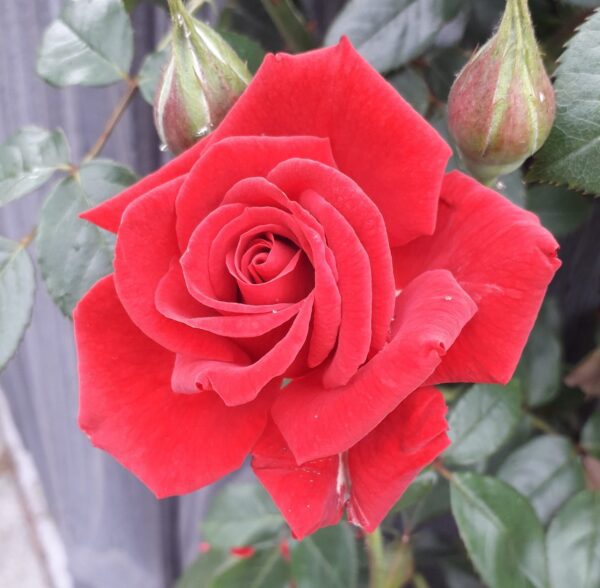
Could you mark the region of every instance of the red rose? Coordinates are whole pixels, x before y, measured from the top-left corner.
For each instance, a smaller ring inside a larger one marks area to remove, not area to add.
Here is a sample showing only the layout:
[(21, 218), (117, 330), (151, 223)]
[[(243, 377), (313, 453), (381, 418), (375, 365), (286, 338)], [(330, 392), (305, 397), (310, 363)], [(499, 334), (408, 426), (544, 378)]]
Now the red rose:
[[(94, 442), (130, 469), (160, 497), (192, 491), (238, 468), (250, 453), (256, 473), (299, 538), (339, 519), (345, 505), (350, 519), (369, 531), (376, 527), (418, 472), (447, 446), (445, 403), (433, 385), (443, 382), (505, 382), (511, 377), (549, 282), (557, 268), (556, 243), (534, 217), (461, 173), (444, 174), (450, 150), (439, 135), (344, 41), (336, 47), (295, 56), (268, 56), (252, 83), (216, 131), (175, 160), (110, 201), (86, 213), (85, 218), (117, 234), (115, 273), (94, 285), (75, 312), (81, 392), (80, 424)], [(294, 381), (280, 389), (284, 376)]]

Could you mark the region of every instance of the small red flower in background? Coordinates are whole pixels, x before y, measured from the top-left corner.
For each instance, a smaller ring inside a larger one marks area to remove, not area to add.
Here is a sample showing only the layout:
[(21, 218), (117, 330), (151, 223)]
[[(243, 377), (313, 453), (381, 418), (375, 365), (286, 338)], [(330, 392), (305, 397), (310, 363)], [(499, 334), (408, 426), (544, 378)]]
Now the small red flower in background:
[[(546, 290), (558, 265), (555, 241), (534, 216), (459, 172), (444, 174), (450, 150), (440, 136), (344, 41), (336, 47), (294, 56), (268, 56), (251, 84), (215, 132), (164, 167), (116, 197), (85, 214), (85, 218), (117, 234), (115, 273), (97, 283), (79, 304), (75, 314), (81, 393), (80, 424), (97, 446), (105, 449), (146, 483), (160, 497), (193, 491), (237, 469), (251, 453), (253, 469), (299, 538), (338, 521), (346, 507), (349, 519), (369, 532), (378, 525), (416, 475), (448, 445), (444, 398), (433, 385), (452, 382), (507, 382), (512, 375)], [(280, 390), (283, 376), (293, 381)]]
[(230, 552), (232, 555), (243, 559), (252, 557), (256, 552), (255, 548), (251, 546), (241, 546), (235, 547), (230, 548)]

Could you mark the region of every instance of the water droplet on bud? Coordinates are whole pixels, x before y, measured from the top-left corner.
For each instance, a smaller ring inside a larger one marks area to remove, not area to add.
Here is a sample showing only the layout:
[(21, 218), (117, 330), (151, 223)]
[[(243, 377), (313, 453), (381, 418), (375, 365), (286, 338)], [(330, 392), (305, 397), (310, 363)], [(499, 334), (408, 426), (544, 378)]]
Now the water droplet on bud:
[(168, 145), (165, 143), (161, 143), (159, 147), (159, 150), (162, 152), (164, 152), (168, 151)]

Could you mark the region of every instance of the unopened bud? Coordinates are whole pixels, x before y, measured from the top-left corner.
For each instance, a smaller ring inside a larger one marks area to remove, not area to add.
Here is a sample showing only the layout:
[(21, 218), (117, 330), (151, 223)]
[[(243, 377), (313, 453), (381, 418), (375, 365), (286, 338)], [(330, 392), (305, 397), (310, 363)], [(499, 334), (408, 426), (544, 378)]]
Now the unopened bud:
[(245, 64), (219, 34), (207, 25), (191, 16), (184, 6), (182, 0), (169, 0), (172, 23), (171, 56), (164, 70), (154, 98), (154, 115), (156, 128), (164, 146), (177, 154), (188, 148), (218, 125), (248, 85), (251, 76)]
[(476, 52), (457, 77), (449, 95), (449, 127), (466, 166), (481, 181), (488, 182), (520, 167), (524, 161), (541, 147), (549, 135), (555, 116), (555, 99), (551, 82), (545, 70), (534, 32), (527, 0), (508, 0), (504, 14), (496, 34), (480, 49)]

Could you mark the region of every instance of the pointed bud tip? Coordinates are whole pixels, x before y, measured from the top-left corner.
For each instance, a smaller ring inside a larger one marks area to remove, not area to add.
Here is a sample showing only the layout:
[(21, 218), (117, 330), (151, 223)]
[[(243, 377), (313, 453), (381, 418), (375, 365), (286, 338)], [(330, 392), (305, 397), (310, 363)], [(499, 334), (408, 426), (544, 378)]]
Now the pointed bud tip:
[(448, 111), (450, 131), (469, 170), (480, 180), (488, 181), (517, 169), (524, 161), (541, 147), (549, 135), (555, 116), (555, 99), (551, 82), (545, 70), (535, 38), (526, 0), (508, 0), (504, 15), (497, 32), (468, 62), (456, 79), (449, 96)]
[(212, 131), (221, 121), (248, 85), (251, 76), (245, 64), (220, 35), (206, 24), (194, 18), (188, 13), (180, 0), (170, 0), (169, 5), (173, 22), (171, 36), (171, 56), (163, 71), (163, 75), (155, 93), (154, 106), (154, 118), (156, 128), (163, 145), (176, 154), (185, 150)]

